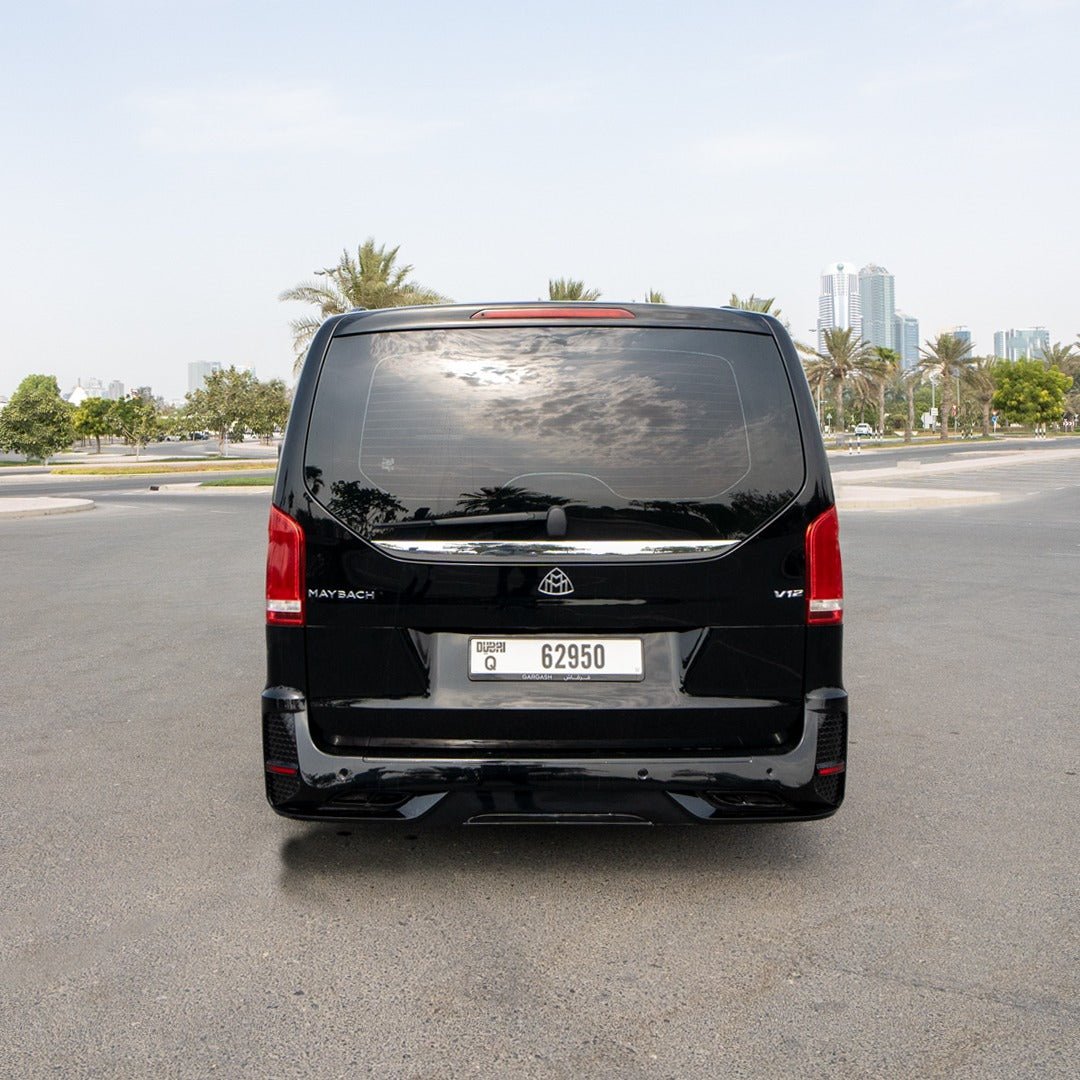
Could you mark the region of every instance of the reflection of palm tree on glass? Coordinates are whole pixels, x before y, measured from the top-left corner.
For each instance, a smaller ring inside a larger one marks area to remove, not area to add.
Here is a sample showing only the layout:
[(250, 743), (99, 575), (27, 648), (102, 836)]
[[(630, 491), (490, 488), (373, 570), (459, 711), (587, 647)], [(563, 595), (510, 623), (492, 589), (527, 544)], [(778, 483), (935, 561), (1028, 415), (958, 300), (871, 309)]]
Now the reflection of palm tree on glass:
[(481, 487), (477, 492), (463, 492), (455, 504), (464, 513), (483, 513), (487, 514), (544, 509), (569, 504), (569, 499), (510, 485), (494, 487)]
[(374, 526), (396, 522), (401, 514), (406, 512), (406, 506), (393, 496), (376, 488), (361, 486), (360, 481), (336, 481), (331, 484), (331, 498), (327, 505), (327, 509), (351, 528), (362, 535), (368, 535)]

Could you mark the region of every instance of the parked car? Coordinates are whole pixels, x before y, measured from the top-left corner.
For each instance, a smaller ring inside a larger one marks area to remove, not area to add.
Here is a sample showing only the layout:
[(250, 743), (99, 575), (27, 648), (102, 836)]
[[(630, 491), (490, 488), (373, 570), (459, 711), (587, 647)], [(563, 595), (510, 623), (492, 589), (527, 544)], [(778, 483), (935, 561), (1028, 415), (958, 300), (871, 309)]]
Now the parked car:
[(835, 812), (845, 792), (847, 704), (841, 672), (843, 590), (836, 507), (811, 395), (789, 335), (775, 318), (757, 313), (669, 306), (530, 303), (354, 311), (325, 321), (311, 345), (298, 383), (273, 492), (266, 573), (267, 677), (262, 713), (266, 791), (273, 809), (291, 818), (471, 822), (702, 822), (820, 818)]
[(853, 430), (855, 435), (860, 436), (870, 436), (874, 434), (872, 426), (869, 423), (861, 422), (856, 424)]

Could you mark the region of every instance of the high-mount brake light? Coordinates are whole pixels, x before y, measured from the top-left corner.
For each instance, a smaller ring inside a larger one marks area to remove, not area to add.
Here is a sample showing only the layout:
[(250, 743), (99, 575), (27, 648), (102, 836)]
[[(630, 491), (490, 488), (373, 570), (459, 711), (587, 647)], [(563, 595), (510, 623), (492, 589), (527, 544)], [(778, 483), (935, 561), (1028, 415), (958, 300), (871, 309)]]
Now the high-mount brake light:
[(617, 307), (553, 307), (541, 305), (523, 307), (483, 309), (473, 314), (472, 319), (608, 319), (632, 319), (636, 316), (626, 309)]
[(269, 535), (266, 569), (266, 620), (268, 624), (302, 626), (305, 621), (304, 588), (305, 584), (305, 541), (303, 529), (297, 522), (273, 505), (270, 512)]
[(843, 594), (842, 565), (839, 541), (839, 525), (836, 507), (831, 507), (814, 520), (807, 529), (805, 539), (807, 623), (813, 625), (840, 624), (843, 618)]

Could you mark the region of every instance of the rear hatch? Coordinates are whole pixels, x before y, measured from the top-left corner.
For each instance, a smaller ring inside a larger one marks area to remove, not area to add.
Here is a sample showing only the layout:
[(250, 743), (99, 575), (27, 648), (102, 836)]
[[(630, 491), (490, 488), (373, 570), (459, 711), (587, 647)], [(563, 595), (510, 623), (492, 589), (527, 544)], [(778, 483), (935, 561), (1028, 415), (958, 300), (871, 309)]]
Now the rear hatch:
[(304, 460), (307, 545), (307, 671), (312, 733), (324, 750), (392, 756), (695, 754), (782, 752), (801, 735), (804, 655), (804, 455), (791, 382), (773, 334), (674, 326), (498, 324), (366, 332), (362, 320), (331, 340), (312, 407)]

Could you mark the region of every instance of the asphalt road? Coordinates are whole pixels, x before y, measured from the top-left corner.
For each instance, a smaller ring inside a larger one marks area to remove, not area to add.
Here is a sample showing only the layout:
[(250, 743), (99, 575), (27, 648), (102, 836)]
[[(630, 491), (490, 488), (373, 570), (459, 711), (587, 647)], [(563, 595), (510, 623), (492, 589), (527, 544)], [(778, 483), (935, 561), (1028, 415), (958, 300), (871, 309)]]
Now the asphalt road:
[(210, 1076), (905, 1077), (1072, 1077), (1080, 1044), (1077, 948), (1077, 658), (1080, 646), (1080, 482), (1074, 461), (1052, 468), (1056, 490), (996, 505), (918, 514), (849, 514), (842, 523), (847, 584), (846, 667), (854, 714), (847, 803), (833, 819), (819, 823), (674, 829), (416, 829), (298, 825), (275, 817), (264, 803), (257, 720), (262, 671), (262, 573), (266, 501), (252, 496), (114, 495), (89, 514), (0, 522), (4, 577), (1, 721), (7, 767), (0, 809), (0, 1076)]

